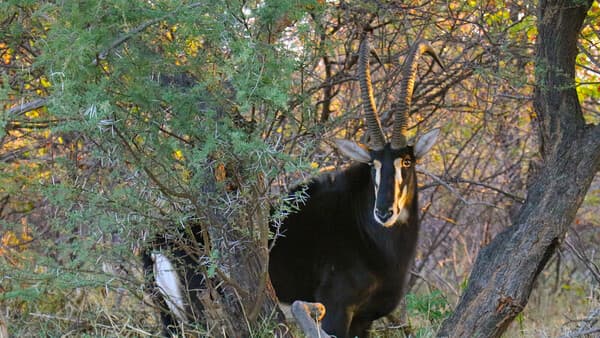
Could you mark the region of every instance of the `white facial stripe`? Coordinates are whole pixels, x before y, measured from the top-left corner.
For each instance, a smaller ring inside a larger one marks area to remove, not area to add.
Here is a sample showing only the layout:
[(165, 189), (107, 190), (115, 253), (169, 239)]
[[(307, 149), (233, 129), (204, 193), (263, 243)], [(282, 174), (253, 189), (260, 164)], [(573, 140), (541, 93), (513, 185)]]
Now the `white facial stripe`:
[(382, 164), (381, 162), (377, 160), (373, 160), (373, 165), (375, 169), (375, 193), (377, 194), (378, 189), (380, 185), (381, 175), (381, 170)]

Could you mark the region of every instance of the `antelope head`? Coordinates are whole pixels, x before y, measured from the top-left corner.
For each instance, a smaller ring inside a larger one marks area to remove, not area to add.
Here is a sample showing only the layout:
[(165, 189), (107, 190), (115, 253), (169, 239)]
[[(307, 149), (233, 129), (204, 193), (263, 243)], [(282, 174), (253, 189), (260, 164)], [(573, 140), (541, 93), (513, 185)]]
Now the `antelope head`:
[(431, 149), (435, 142), (439, 133), (439, 129), (432, 130), (422, 135), (414, 144), (409, 144), (407, 138), (407, 124), (417, 70), (417, 59), (425, 53), (431, 55), (438, 64), (443, 66), (437, 55), (429, 44), (423, 41), (419, 41), (413, 45), (404, 63), (403, 74), (400, 90), (400, 99), (395, 105), (395, 113), (391, 140), (387, 143), (376, 108), (371, 80), (369, 63), (370, 49), (368, 40), (366, 36), (361, 43), (359, 53), (358, 75), (361, 91), (361, 95), (369, 139), (369, 145), (364, 145), (348, 140), (336, 140), (337, 147), (346, 156), (354, 160), (369, 164), (371, 168), (371, 180), (374, 190), (374, 203), (372, 213), (375, 221), (386, 228), (398, 223), (407, 223), (409, 216), (409, 207), (416, 195), (416, 178), (415, 163)]

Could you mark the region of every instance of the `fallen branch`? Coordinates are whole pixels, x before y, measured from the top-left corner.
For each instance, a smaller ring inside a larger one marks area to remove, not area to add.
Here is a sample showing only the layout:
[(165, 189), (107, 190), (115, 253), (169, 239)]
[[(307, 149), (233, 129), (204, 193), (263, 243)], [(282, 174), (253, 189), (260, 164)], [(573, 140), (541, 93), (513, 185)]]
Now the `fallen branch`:
[(47, 98), (40, 98), (42, 99), (37, 99), (33, 101), (25, 103), (22, 103), (5, 111), (5, 116), (10, 117), (13, 115), (21, 115), (32, 110), (40, 108), (44, 106), (47, 102)]
[(324, 317), (326, 310), (323, 304), (319, 303), (312, 303), (300, 301), (295, 301), (290, 308), (293, 316), (297, 322), (299, 327), (307, 338), (324, 338), (331, 337), (326, 332), (321, 329), (317, 323), (319, 321)]

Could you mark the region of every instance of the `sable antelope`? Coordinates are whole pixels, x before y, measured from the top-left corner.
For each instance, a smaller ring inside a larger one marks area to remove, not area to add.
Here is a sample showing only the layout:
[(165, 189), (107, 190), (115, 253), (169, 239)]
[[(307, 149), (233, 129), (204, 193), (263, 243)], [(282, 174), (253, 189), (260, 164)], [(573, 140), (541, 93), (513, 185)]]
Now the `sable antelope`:
[(344, 170), (324, 174), (293, 190), (292, 195), (301, 189), (309, 196), (297, 212), (289, 215), (277, 230), (282, 235), (277, 237), (270, 253), (269, 273), (279, 301), (290, 303), (296, 300), (322, 303), (327, 310), (321, 326), (326, 333), (339, 337), (366, 336), (373, 321), (392, 312), (400, 300), (415, 252), (419, 227), (416, 171), (415, 164), (434, 144), (439, 132), (437, 128), (425, 134), (412, 145), (407, 142), (407, 121), (417, 69), (416, 61), (424, 53), (430, 54), (441, 67), (441, 62), (429, 44), (422, 42), (415, 43), (405, 62), (391, 141), (387, 144), (378, 116), (370, 77), (369, 60), (370, 48), (366, 37), (360, 44), (358, 77), (370, 141), (369, 147), (347, 140), (336, 140), (337, 147), (342, 154), (357, 162)]
[(204, 244), (202, 240), (201, 227), (193, 222), (187, 225), (193, 236), (181, 229), (175, 234), (166, 234), (156, 237), (149, 247), (144, 250), (142, 254), (144, 273), (147, 279), (146, 290), (154, 303), (159, 309), (162, 326), (162, 336), (170, 337), (183, 335), (183, 328), (188, 324), (193, 324), (197, 327), (202, 327), (203, 306), (200, 301), (202, 291), (206, 289), (206, 280), (201, 270), (199, 262), (203, 261), (202, 248)]

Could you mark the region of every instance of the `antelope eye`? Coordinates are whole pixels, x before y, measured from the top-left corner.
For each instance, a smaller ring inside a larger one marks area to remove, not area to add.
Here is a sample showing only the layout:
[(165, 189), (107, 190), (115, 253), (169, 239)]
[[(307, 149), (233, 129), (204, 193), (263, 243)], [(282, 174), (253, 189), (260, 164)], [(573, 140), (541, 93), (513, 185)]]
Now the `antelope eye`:
[(412, 163), (411, 159), (407, 158), (405, 159), (403, 159), (402, 164), (403, 167), (410, 167)]

